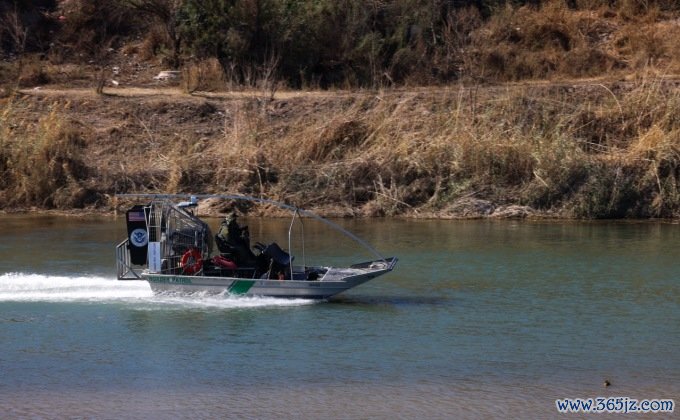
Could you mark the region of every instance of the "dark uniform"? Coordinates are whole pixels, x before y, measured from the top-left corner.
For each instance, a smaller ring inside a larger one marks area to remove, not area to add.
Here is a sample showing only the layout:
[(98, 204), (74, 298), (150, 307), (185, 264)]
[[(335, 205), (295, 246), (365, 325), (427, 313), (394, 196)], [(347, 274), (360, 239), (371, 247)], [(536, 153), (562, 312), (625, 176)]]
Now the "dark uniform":
[(249, 231), (247, 226), (242, 227), (238, 225), (236, 212), (231, 212), (221, 224), (221, 226), (216, 236), (218, 247), (223, 254), (231, 254), (237, 261), (238, 265), (252, 265), (253, 261), (255, 257), (250, 250), (250, 244)]
[(242, 235), (243, 233), (241, 228), (237, 222), (237, 217), (236, 213), (232, 212), (229, 216), (225, 217), (225, 220), (221, 224), (220, 230), (217, 234), (219, 238), (230, 245), (235, 246), (242, 242)]

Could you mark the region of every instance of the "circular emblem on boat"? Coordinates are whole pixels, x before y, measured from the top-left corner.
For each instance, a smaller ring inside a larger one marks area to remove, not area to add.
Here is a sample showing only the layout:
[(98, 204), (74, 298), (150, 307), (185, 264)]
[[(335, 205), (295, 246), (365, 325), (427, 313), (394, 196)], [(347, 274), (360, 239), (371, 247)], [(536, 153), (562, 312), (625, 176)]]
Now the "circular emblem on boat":
[(147, 245), (148, 241), (147, 233), (145, 229), (139, 228), (132, 231), (130, 235), (130, 242), (133, 246), (140, 247)]

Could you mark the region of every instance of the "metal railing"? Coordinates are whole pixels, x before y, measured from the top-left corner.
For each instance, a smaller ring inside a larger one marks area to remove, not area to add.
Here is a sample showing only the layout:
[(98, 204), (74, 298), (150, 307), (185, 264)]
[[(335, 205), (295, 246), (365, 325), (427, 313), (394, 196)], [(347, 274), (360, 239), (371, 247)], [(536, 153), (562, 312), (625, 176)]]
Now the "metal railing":
[(117, 276), (118, 280), (140, 280), (141, 276), (135, 270), (132, 266), (130, 258), (130, 254), (128, 244), (130, 239), (126, 239), (116, 246), (116, 260)]

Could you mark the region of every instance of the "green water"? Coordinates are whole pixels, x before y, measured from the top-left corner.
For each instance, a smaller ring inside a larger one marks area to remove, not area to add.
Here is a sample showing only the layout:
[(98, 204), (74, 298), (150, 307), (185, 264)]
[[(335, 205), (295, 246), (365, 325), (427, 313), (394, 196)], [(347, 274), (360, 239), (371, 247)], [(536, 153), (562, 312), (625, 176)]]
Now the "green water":
[[(387, 255), (400, 257), (396, 271), (323, 303), (298, 300), (153, 296), (145, 283), (114, 281), (114, 247), (125, 235), (122, 219), (7, 216), (0, 223), (0, 411), (14, 417), (83, 417), (204, 418), (227, 417), (459, 418), (556, 417), (555, 399), (569, 397), (624, 396), (632, 398), (680, 398), (680, 225), (668, 223), (570, 223), (376, 220), (338, 221)], [(341, 263), (372, 258), (352, 243), (306, 221), (305, 257), (308, 262)], [(248, 220), (253, 240), (275, 239), (287, 249), (288, 220)], [(293, 253), (301, 263), (301, 244), (292, 243)]]

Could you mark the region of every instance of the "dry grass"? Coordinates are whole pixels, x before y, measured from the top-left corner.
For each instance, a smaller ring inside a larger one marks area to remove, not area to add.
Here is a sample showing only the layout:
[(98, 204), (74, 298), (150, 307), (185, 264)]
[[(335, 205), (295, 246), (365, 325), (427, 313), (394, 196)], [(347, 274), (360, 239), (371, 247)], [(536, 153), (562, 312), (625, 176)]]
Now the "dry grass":
[(53, 104), (49, 112), (35, 123), (21, 117), (25, 104), (20, 100), (11, 97), (3, 106), (0, 115), (0, 143), (3, 181), (2, 186), (3, 199), (8, 207), (17, 206), (36, 206), (44, 208), (81, 208), (97, 201), (97, 194), (85, 187), (85, 183), (91, 169), (83, 161), (84, 140), (76, 126), (71, 122), (64, 118), (64, 110), (69, 104)]
[[(272, 101), (257, 94), (220, 98), (125, 97), (80, 98), (76, 104), (59, 103), (29, 114), (30, 98), (3, 102), (0, 125), (4, 166), (2, 190), (5, 205), (33, 205), (50, 207), (87, 204), (109, 193), (138, 191), (179, 192), (232, 192), (266, 196), (337, 215), (445, 214), (452, 204), (468, 198), (487, 200), (497, 205), (524, 204), (546, 214), (581, 218), (680, 217), (680, 121), (680, 94), (674, 82), (649, 73), (634, 81), (605, 84), (509, 86), (496, 88), (449, 87), (409, 91), (367, 92), (298, 95), (286, 94)], [(42, 112), (43, 117), (35, 123), (31, 117)]]
[(673, 115), (680, 111), (680, 95), (661, 80), (646, 80), (617, 89), (592, 84), (577, 94), (526, 88), (489, 91), (482, 95), (465, 88), (422, 93), (387, 94), (383, 96), (359, 95), (354, 99), (321, 104), (315, 114), (297, 114), (281, 123), (276, 120), (276, 103), (267, 106), (256, 100), (240, 102), (237, 107), (228, 109), (223, 141), (209, 154), (219, 156), (214, 162), (218, 190), (235, 190), (243, 193), (264, 194), (306, 206), (333, 206), (344, 209), (344, 214), (389, 215), (442, 209), (458, 199), (473, 196), (504, 204), (522, 204), (572, 217), (673, 217), (678, 215), (679, 131)]
[(180, 84), (183, 91), (187, 93), (191, 93), (197, 91), (209, 92), (223, 90), (226, 85), (225, 78), (221, 68), (217, 60), (211, 60), (201, 61), (194, 63), (190, 63), (184, 66), (182, 70), (182, 78)]
[(471, 40), (462, 60), (466, 63), (463, 75), (475, 80), (496, 81), (511, 81), (531, 79), (547, 79), (620, 75), (652, 66), (664, 72), (680, 70), (680, 56), (678, 50), (680, 43), (680, 32), (676, 13), (664, 12), (652, 2), (643, 2), (635, 0), (610, 3), (596, 1), (581, 5), (579, 10), (568, 9), (564, 0), (554, 0), (543, 5), (539, 8), (507, 6), (493, 15), (490, 20), (471, 32)]
[[(400, 91), (308, 92), (281, 91), (274, 76), (278, 57), (244, 75), (228, 77), (215, 59), (185, 64), (180, 91), (168, 88), (134, 89), (157, 72), (157, 67), (132, 65), (128, 56), (152, 58), (159, 44), (157, 32), (135, 45), (128, 46), (108, 64), (120, 67), (121, 89), (106, 88), (97, 98), (89, 91), (72, 89), (66, 96), (45, 86), (27, 93), (49, 97), (14, 97), (16, 85), (31, 87), (49, 82), (88, 86), (93, 68), (27, 58), (0, 65), (0, 205), (4, 208), (24, 207), (65, 208), (107, 204), (105, 196), (118, 192), (233, 192), (266, 196), (337, 215), (374, 215), (425, 214), (444, 215), (458, 201), (472, 198), (500, 204), (524, 204), (545, 213), (568, 217), (680, 217), (680, 89), (671, 75), (680, 73), (680, 26), (676, 12), (658, 2), (578, 0), (579, 10), (570, 10), (562, 0), (553, 0), (538, 8), (507, 6), (485, 21), (474, 9), (461, 9), (450, 15), (440, 41), (446, 46), (419, 74), (407, 72), (421, 60), (404, 49), (392, 72), (414, 86), (436, 73), (458, 72), (462, 84)], [(492, 85), (538, 78), (540, 83)]]

